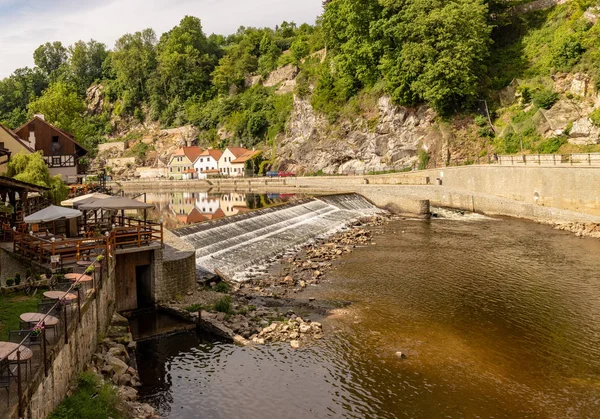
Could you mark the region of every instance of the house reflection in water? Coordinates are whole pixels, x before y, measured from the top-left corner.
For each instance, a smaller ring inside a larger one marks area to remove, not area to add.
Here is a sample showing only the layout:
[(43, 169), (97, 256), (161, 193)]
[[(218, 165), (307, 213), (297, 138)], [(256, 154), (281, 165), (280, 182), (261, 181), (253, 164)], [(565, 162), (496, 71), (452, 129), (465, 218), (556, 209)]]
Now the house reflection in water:
[(261, 208), (279, 204), (300, 197), (294, 194), (287, 194), (283, 195), (277, 194), (229, 193), (185, 192), (174, 192), (170, 193), (147, 193), (146, 201), (155, 205), (156, 209), (148, 216), (156, 220), (162, 219), (166, 228), (174, 228), (235, 215)]

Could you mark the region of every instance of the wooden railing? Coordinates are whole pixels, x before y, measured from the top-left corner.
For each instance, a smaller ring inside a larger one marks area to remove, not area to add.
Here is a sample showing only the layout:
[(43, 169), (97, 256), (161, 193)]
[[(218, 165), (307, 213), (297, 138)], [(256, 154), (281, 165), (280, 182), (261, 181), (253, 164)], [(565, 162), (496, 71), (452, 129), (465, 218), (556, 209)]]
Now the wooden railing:
[(51, 264), (55, 266), (61, 266), (65, 263), (75, 263), (78, 261), (95, 257), (99, 254), (105, 252), (110, 255), (110, 250), (114, 249), (116, 237), (115, 233), (105, 236), (96, 238), (66, 239), (54, 240), (16, 231), (13, 236), (13, 251), (31, 260), (36, 260), (42, 264)]
[(149, 245), (154, 242), (159, 242), (162, 246), (164, 237), (163, 224), (119, 216), (114, 218), (116, 227), (113, 230), (116, 237), (116, 244), (118, 247), (133, 246), (139, 247)]
[(163, 244), (164, 234), (162, 223), (157, 223), (123, 217), (114, 217), (114, 227), (107, 233), (93, 237), (81, 238), (52, 239), (50, 235), (44, 236), (17, 231), (13, 232), (13, 248), (14, 252), (32, 260), (36, 260), (43, 264), (56, 264), (73, 263), (91, 258), (102, 252), (111, 253), (110, 249), (129, 247), (141, 247), (156, 243)]

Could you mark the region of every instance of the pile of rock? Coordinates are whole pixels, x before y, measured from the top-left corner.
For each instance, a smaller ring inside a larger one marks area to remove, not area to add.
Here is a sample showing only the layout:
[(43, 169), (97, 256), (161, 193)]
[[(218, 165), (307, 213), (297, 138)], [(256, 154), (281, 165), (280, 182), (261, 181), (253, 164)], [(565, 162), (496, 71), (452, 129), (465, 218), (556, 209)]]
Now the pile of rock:
[(141, 403), (137, 401), (138, 393), (135, 387), (139, 387), (141, 383), (139, 376), (138, 371), (130, 365), (131, 361), (129, 353), (124, 345), (107, 338), (99, 344), (97, 353), (92, 356), (92, 363), (88, 369), (92, 372), (96, 373), (104, 382), (111, 382), (118, 387), (118, 392), (132, 418), (137, 419), (156, 419), (160, 418), (153, 407), (145, 403)]
[(600, 238), (600, 224), (594, 223), (583, 223), (576, 222), (572, 223), (560, 223), (555, 225), (554, 228), (560, 230), (572, 232), (578, 237), (587, 237)]
[(302, 319), (301, 317), (297, 316), (292, 312), (287, 320), (281, 321), (276, 321), (264, 328), (257, 334), (250, 337), (251, 342), (257, 344), (264, 344), (268, 342), (289, 342), (292, 348), (296, 348), (300, 347), (301, 342), (316, 339), (321, 339), (323, 336), (323, 329), (320, 323)]

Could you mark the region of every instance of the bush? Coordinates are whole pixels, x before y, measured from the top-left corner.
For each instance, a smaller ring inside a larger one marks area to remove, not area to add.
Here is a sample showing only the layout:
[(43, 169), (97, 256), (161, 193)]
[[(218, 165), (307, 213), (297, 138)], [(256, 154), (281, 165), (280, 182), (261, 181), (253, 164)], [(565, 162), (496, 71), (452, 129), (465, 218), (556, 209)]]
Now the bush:
[(191, 312), (197, 312), (201, 310), (203, 306), (201, 304), (197, 303), (195, 304), (193, 304), (185, 308), (186, 311)]
[(14, 280), (15, 284), (16, 285), (20, 285), (21, 281), (21, 277), (20, 273), (16, 273), (15, 276)]
[(481, 115), (476, 115), (473, 119), (474, 124), (480, 127), (483, 127), (487, 125), (487, 118)]
[(536, 148), (536, 151), (541, 154), (552, 154), (557, 152), (563, 144), (567, 143), (567, 138), (564, 136), (557, 136), (544, 141), (538, 144)]
[(233, 311), (232, 310), (231, 304), (232, 300), (230, 296), (224, 296), (215, 302), (214, 307), (215, 311), (221, 312), (224, 313), (229, 314)]
[(119, 408), (120, 400), (115, 387), (108, 384), (101, 385), (97, 376), (89, 372), (85, 372), (79, 378), (77, 391), (72, 395), (68, 397), (60, 404), (56, 410), (49, 415), (49, 419), (62, 419), (79, 418), (96, 419), (112, 417), (116, 419), (126, 417)]
[(229, 285), (225, 282), (220, 282), (215, 286), (214, 290), (217, 292), (222, 293), (228, 293), (230, 289)]
[(600, 126), (600, 108), (598, 108), (592, 112), (589, 116), (590, 119), (595, 126)]
[(533, 95), (533, 101), (536, 106), (543, 109), (549, 109), (558, 101), (559, 97), (558, 93), (554, 92), (550, 90), (540, 90)]
[(6, 280), (6, 286), (9, 287), (13, 286), (14, 282), (14, 279), (10, 278)]
[(420, 149), (418, 153), (418, 168), (419, 170), (423, 170), (427, 168), (430, 158), (428, 154), (424, 149)]

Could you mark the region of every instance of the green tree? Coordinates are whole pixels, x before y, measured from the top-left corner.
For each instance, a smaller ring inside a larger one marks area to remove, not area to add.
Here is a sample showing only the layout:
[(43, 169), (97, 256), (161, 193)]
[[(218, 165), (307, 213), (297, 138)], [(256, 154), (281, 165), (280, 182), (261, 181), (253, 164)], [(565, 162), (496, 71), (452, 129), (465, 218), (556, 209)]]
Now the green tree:
[(26, 122), (28, 114), (27, 106), (29, 102), (41, 94), (43, 90), (47, 88), (48, 84), (46, 75), (38, 68), (33, 69), (27, 68), (16, 69), (12, 75), (0, 81), (0, 123), (4, 124), (12, 128), (16, 128)]
[(205, 100), (211, 96), (211, 75), (219, 58), (214, 53), (214, 48), (210, 44), (203, 31), (200, 19), (190, 16), (186, 16), (181, 20), (180, 24), (167, 33), (163, 34), (157, 46), (157, 82), (158, 94), (162, 94), (170, 101), (177, 99), (184, 101), (188, 98), (195, 95)]
[(28, 107), (31, 114), (38, 113), (44, 114), (46, 120), (60, 128), (75, 134), (82, 121), (82, 115), (86, 108), (84, 103), (72, 86), (62, 82), (58, 82), (53, 84), (47, 89), (43, 93), (40, 97), (31, 102)]
[(78, 41), (69, 48), (70, 59), (69, 60), (69, 71), (72, 76), (73, 82), (77, 88), (78, 93), (84, 94), (87, 89), (93, 82), (101, 79), (103, 74), (103, 70), (102, 66), (108, 55), (107, 46), (92, 39), (87, 43), (83, 41)]
[(381, 33), (385, 51), (380, 68), (387, 85), (387, 90), (398, 103), (409, 104), (423, 100), (442, 113), (461, 108), (468, 104), (478, 95), (479, 81), (485, 72), (484, 61), (488, 55), (491, 29), (487, 22), (487, 6), (480, 0), (411, 0), (407, 2), (400, 0), (388, 0), (383, 11), (384, 18), (375, 25), (375, 32)]
[(67, 62), (67, 50), (59, 40), (54, 42), (48, 42), (40, 46), (35, 50), (33, 55), (35, 64), (49, 76), (60, 68), (63, 64)]
[(115, 80), (120, 97), (125, 98), (125, 106), (126, 110), (131, 111), (142, 101), (147, 99), (149, 95), (148, 82), (156, 68), (156, 53), (155, 49), (156, 41), (156, 37), (155, 32), (151, 29), (147, 29), (133, 34), (127, 34), (118, 39), (113, 52), (110, 56), (111, 69), (104, 69), (108, 72), (114, 72)]
[(54, 203), (58, 204), (68, 196), (68, 189), (62, 180), (60, 175), (55, 176), (51, 176), (48, 168), (43, 158), (41, 151), (33, 153), (19, 153), (13, 156), (8, 163), (7, 172), (7, 176), (20, 181), (31, 183), (36, 185), (43, 186), (50, 188), (48, 194)]

